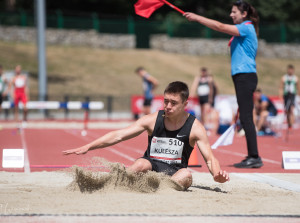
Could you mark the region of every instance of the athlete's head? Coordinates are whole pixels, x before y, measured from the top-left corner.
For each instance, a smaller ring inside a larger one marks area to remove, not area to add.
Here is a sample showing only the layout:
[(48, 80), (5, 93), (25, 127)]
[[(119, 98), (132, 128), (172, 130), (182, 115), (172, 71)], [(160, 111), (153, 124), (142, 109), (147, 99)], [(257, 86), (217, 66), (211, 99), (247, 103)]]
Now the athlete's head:
[(206, 67), (202, 67), (200, 70), (201, 74), (201, 76), (207, 76), (208, 74), (207, 68)]
[(15, 68), (15, 73), (18, 74), (16, 75), (21, 74), (21, 68), (22, 70), (21, 65), (17, 65)]
[(287, 72), (289, 75), (293, 75), (294, 73), (294, 66), (291, 64), (290, 63), (287, 67)]
[(258, 29), (259, 17), (256, 10), (253, 6), (246, 2), (239, 0), (237, 2), (233, 3), (232, 9), (230, 15), (230, 16), (233, 20), (234, 25), (235, 24), (239, 24), (246, 20), (251, 20), (255, 28), (257, 35), (258, 33)]
[(143, 74), (147, 72), (146, 71), (145, 68), (140, 66), (141, 67), (137, 67), (135, 70), (135, 73), (140, 76), (141, 76), (145, 75)]
[(257, 88), (254, 92), (253, 96), (254, 100), (259, 100), (261, 98), (262, 92), (260, 88)]
[(166, 88), (164, 92), (164, 108), (167, 115), (168, 116), (182, 112), (185, 108), (188, 102), (187, 102), (189, 95), (189, 91), (188, 86), (184, 83), (179, 81), (175, 81), (175, 82), (170, 83)]

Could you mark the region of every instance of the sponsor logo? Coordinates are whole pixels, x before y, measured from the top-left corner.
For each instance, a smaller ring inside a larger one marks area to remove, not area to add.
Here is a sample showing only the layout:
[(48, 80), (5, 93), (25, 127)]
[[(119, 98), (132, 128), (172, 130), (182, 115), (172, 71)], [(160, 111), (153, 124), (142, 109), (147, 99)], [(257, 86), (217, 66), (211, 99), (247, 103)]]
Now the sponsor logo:
[(179, 138), (187, 136), (185, 135), (178, 135), (177, 133), (177, 137)]

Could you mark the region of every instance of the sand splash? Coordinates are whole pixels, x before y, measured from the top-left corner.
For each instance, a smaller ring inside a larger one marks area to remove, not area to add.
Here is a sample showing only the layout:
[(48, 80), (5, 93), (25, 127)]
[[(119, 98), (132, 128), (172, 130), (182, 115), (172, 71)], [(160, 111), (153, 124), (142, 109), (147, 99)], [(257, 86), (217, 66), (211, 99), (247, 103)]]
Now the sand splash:
[(110, 170), (108, 173), (75, 166), (73, 167), (71, 172), (73, 176), (73, 180), (68, 188), (72, 190), (79, 190), (82, 192), (86, 192), (91, 193), (96, 191), (119, 190), (126, 190), (135, 192), (148, 193), (156, 192), (156, 191), (164, 189), (168, 189), (183, 190), (183, 188), (175, 182), (168, 176), (162, 173), (158, 173), (151, 171), (146, 172), (148, 173), (135, 173), (127, 171), (123, 165), (119, 163), (111, 163), (106, 161), (102, 159), (93, 159), (93, 162), (100, 164)]

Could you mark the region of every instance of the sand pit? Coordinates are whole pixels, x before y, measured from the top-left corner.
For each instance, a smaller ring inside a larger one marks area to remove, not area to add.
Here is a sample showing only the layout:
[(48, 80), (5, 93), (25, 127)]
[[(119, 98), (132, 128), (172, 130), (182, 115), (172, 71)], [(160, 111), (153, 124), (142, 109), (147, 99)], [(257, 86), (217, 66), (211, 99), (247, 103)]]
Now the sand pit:
[[(48, 216), (55, 215), (64, 215), (129, 216), (187, 216), (232, 215), (241, 216), (245, 215), (256, 216), (261, 215), (280, 216), (295, 215), (300, 216), (300, 192), (291, 191), (245, 179), (232, 174), (230, 182), (223, 184), (215, 183), (209, 173), (193, 173), (193, 184), (187, 191), (183, 191), (166, 176), (152, 172), (142, 175), (127, 174), (122, 165), (113, 165), (110, 174), (103, 172), (92, 171), (74, 167), (67, 171), (22, 173), (0, 172), (0, 207), (1, 215), (20, 215), (31, 214)], [(300, 184), (300, 174), (285, 174), (285, 179), (293, 178), (293, 182)]]

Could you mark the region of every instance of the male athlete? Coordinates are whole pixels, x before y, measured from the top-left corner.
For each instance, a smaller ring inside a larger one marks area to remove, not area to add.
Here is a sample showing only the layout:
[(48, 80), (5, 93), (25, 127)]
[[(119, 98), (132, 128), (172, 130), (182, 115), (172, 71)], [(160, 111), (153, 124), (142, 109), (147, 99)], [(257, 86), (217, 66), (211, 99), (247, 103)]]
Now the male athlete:
[(151, 106), (153, 98), (153, 93), (154, 89), (158, 86), (158, 81), (152, 76), (142, 67), (138, 67), (135, 71), (136, 74), (142, 78), (143, 82), (144, 95), (143, 112), (146, 115), (150, 114), (151, 110)]
[(299, 95), (300, 93), (300, 87), (298, 78), (295, 74), (295, 69), (293, 65), (290, 63), (287, 67), (287, 73), (281, 78), (279, 94), (282, 97), (284, 101), (285, 111), (287, 115), (288, 127), (288, 128), (292, 128), (293, 125), (295, 121), (294, 112), (295, 102), (295, 98), (298, 92)]
[(2, 106), (1, 106), (5, 96), (7, 95), (7, 90), (5, 90), (7, 83), (7, 81), (3, 75), (3, 68), (1, 64), (0, 67), (0, 114), (2, 110)]
[(22, 102), (24, 107), (23, 110), (23, 120), (26, 121), (27, 119), (27, 110), (26, 106), (28, 98), (28, 97), (27, 76), (21, 72), (21, 66), (19, 65), (17, 65), (15, 69), (15, 75), (13, 79), (12, 80), (11, 84), (14, 88), (14, 96), (15, 116), (15, 120), (18, 121), (19, 106), (18, 106), (20, 101)]
[(229, 180), (229, 175), (226, 171), (222, 171), (218, 161), (213, 154), (207, 138), (206, 132), (202, 124), (193, 116), (185, 111), (189, 94), (188, 86), (182, 82), (177, 81), (169, 84), (164, 92), (164, 110), (159, 111), (142, 117), (130, 126), (124, 129), (113, 131), (84, 146), (74, 149), (63, 151), (64, 154), (83, 154), (94, 149), (107, 147), (140, 135), (142, 132), (147, 131), (148, 135), (148, 147), (143, 157), (136, 160), (127, 170), (137, 172), (145, 172), (150, 171), (163, 172), (171, 176), (171, 179), (178, 183), (184, 188), (190, 187), (192, 183), (192, 177), (191, 173), (187, 168), (190, 155), (196, 143), (211, 173), (216, 182), (223, 183)]

